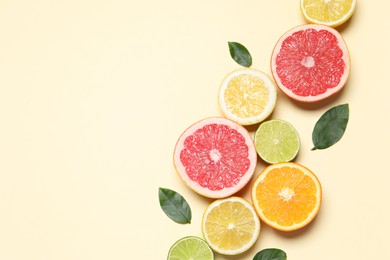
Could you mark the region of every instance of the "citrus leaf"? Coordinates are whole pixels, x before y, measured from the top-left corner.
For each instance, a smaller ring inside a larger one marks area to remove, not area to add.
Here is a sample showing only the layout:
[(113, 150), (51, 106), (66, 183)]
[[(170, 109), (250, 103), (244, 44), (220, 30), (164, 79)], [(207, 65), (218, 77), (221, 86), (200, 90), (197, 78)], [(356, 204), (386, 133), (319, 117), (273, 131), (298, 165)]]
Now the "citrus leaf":
[(165, 188), (159, 188), (159, 198), (160, 206), (167, 216), (177, 223), (184, 224), (191, 223), (191, 219), (192, 215), (190, 207), (186, 200), (180, 194), (175, 191)]
[(286, 254), (283, 250), (274, 248), (269, 248), (260, 251), (254, 256), (253, 260), (285, 260), (287, 259), (287, 255)]
[(349, 115), (349, 104), (343, 104), (334, 107), (325, 112), (316, 123), (312, 133), (312, 139), (314, 146), (311, 150), (321, 149), (325, 149), (333, 145), (339, 141), (342, 137), (346, 129), (348, 123)]
[(246, 47), (241, 44), (237, 42), (228, 42), (229, 49), (231, 57), (240, 65), (241, 65), (245, 67), (250, 67), (252, 64), (252, 58), (249, 52)]

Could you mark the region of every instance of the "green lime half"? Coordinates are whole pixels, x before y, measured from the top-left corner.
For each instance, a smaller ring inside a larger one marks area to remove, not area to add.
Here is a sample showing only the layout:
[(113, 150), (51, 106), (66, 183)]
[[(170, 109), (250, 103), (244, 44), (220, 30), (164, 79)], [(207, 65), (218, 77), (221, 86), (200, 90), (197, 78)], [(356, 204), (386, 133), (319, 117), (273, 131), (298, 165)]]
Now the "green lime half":
[(180, 239), (172, 245), (169, 251), (167, 260), (214, 260), (214, 255), (211, 249), (206, 242), (202, 239), (198, 237), (193, 236), (189, 236)]
[(289, 123), (285, 121), (278, 119), (274, 119), (262, 123), (256, 131), (254, 139), (255, 145), (257, 152), (262, 159), (267, 162), (271, 164), (282, 162), (288, 162), (294, 159), (298, 153), (300, 146), (300, 141), (299, 136), (297, 132), (293, 126)]

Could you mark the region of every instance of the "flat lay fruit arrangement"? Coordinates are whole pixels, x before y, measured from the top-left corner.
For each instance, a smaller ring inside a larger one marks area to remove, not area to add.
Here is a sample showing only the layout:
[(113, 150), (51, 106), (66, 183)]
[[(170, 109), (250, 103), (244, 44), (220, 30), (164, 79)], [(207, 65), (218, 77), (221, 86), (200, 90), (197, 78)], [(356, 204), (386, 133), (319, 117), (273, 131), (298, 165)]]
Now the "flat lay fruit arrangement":
[[(231, 58), (242, 67), (228, 73), (216, 91), (217, 101), (222, 115), (200, 119), (184, 130), (177, 140), (173, 153), (173, 163), (179, 177), (184, 185), (196, 193), (212, 200), (203, 213), (197, 212), (202, 218), (201, 227), (202, 237), (194, 236), (186, 236), (178, 239), (167, 252), (167, 260), (212, 260), (216, 254), (236, 256), (238, 260), (241, 254), (253, 246), (261, 235), (261, 225), (266, 225), (283, 232), (290, 232), (307, 226), (319, 213), (322, 201), (322, 188), (320, 178), (308, 168), (296, 160), (301, 148), (301, 138), (294, 126), (286, 119), (272, 118), (272, 113), (277, 106), (277, 98), (278, 92), (297, 102), (308, 104), (325, 100), (342, 90), (348, 80), (350, 69), (350, 58), (346, 42), (335, 28), (344, 23), (352, 16), (356, 6), (356, 0), (300, 0), (300, 11), (309, 24), (296, 26), (283, 34), (276, 42), (270, 57), (270, 75), (260, 70), (252, 68), (252, 56), (245, 46), (237, 42), (227, 42)], [(325, 111), (312, 128), (313, 150), (327, 149), (340, 141), (346, 130), (349, 117), (349, 104), (338, 104)], [(168, 217), (180, 224), (190, 224), (193, 213), (189, 204), (183, 196), (174, 190), (159, 187), (159, 201), (161, 208)], [(287, 259), (287, 253), (277, 248), (264, 248), (253, 256), (253, 260), (280, 260)], [(245, 187), (250, 190), (250, 201), (236, 194)], [(263, 166), (261, 172), (254, 172), (258, 165)]]

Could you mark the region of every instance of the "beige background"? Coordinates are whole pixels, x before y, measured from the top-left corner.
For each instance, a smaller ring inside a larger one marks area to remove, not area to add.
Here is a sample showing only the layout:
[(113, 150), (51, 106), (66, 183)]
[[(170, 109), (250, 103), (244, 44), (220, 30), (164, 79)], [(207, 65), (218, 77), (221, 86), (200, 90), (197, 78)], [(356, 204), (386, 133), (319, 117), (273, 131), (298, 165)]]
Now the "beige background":
[[(216, 97), (219, 84), (227, 73), (240, 67), (229, 57), (227, 41), (241, 41), (253, 55), (253, 67), (270, 73), (269, 60), (274, 44), (283, 33), (292, 27), (305, 23), (299, 10), (299, 0), (247, 1), (217, 0), (204, 1), (168, 0), (163, 1), (87, 0), (54, 1), (2, 0), (0, 6), (0, 260), (165, 259), (170, 245), (183, 236), (201, 234), (200, 224), (203, 211), (211, 201), (194, 194), (178, 178), (172, 164), (172, 153), (176, 140), (185, 128), (204, 117), (220, 115)], [(301, 231), (285, 234), (263, 225), (259, 240), (249, 252), (234, 258), (216, 255), (216, 259), (252, 259), (256, 252), (267, 247), (283, 248), (291, 260), (368, 259), (390, 259), (388, 244), (389, 224), (390, 171), (387, 165), (390, 145), (389, 128), (389, 35), (388, 2), (360, 0), (355, 15), (346, 25), (339, 28), (349, 47), (352, 61), (351, 79), (341, 94), (325, 102), (311, 106), (294, 103), (280, 93), (277, 106), (272, 117), (288, 120), (296, 127), (301, 136), (302, 148), (296, 161), (312, 169), (322, 181), (324, 201), (320, 213), (313, 223)], [(350, 103), (351, 114), (347, 132), (339, 143), (327, 150), (311, 152), (311, 131), (317, 119), (328, 108), (341, 103)], [(158, 187), (172, 188), (185, 196), (193, 210), (193, 222), (189, 225), (178, 225), (165, 216), (158, 203)], [(239, 195), (249, 199), (249, 190), (245, 189)], [(260, 161), (256, 174), (266, 166)]]

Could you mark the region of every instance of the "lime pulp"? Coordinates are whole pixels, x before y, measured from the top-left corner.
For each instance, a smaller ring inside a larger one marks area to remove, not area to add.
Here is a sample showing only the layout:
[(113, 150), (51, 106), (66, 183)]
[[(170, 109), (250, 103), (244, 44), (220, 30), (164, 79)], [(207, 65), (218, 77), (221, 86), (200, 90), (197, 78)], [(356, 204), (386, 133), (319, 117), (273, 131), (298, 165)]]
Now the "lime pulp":
[(206, 242), (202, 239), (198, 237), (192, 236), (189, 236), (182, 238), (175, 242), (171, 247), (169, 251), (167, 260), (214, 260), (214, 255), (211, 249)]
[(259, 156), (265, 161), (271, 164), (282, 162), (288, 162), (294, 159), (298, 153), (300, 148), (300, 141), (298, 133), (293, 126), (289, 123), (283, 120), (277, 119), (272, 119), (274, 120), (269, 120), (262, 123), (257, 130), (254, 138), (256, 150)]

